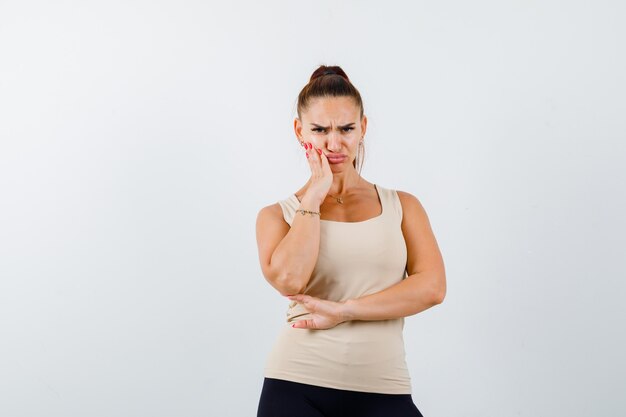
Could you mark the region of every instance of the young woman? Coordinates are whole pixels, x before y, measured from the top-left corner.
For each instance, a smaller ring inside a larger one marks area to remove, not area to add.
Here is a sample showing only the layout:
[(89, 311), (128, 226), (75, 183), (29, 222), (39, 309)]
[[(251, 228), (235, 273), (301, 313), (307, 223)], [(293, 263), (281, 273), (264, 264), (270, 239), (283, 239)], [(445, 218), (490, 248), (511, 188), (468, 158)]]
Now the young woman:
[[(308, 160), (311, 176), (304, 186), (285, 199), (261, 209), (258, 214), (256, 228), (259, 256), (262, 272), (268, 283), (290, 300), (287, 312), (287, 322), (281, 331), (266, 362), (264, 380), (256, 417), (332, 417), (336, 416), (381, 417), (407, 417), (422, 416), (412, 399), (411, 381), (406, 362), (403, 335), (404, 317), (413, 315), (442, 302), (447, 291), (443, 260), (424, 208), (412, 194), (368, 182), (360, 175), (367, 122), (360, 94), (339, 66), (319, 66), (299, 95), (294, 130)], [(401, 146), (390, 142), (387, 146)]]

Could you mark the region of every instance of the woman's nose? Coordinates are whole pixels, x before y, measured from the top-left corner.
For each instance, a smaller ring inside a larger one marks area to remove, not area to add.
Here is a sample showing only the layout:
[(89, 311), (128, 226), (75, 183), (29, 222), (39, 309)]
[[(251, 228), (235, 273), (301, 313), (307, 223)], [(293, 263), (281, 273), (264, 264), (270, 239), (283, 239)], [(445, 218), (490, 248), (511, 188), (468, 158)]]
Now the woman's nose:
[(341, 139), (336, 134), (332, 134), (328, 136), (327, 147), (330, 151), (337, 152), (341, 150)]

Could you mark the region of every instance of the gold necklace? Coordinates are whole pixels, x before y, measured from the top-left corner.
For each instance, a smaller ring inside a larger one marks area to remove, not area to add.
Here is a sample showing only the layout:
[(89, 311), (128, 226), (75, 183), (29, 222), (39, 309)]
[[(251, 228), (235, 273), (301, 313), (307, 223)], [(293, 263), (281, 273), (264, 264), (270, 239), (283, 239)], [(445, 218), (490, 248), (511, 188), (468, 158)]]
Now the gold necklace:
[(343, 204), (343, 198), (341, 196), (339, 197), (334, 196), (329, 194), (326, 195), (329, 196), (335, 199), (339, 204)]
[[(343, 204), (343, 197), (339, 196), (339, 197), (331, 195), (332, 194), (327, 193), (327, 196), (329, 196), (335, 199), (339, 204)], [(360, 183), (361, 179), (360, 175), (359, 178), (357, 182), (357, 186)]]

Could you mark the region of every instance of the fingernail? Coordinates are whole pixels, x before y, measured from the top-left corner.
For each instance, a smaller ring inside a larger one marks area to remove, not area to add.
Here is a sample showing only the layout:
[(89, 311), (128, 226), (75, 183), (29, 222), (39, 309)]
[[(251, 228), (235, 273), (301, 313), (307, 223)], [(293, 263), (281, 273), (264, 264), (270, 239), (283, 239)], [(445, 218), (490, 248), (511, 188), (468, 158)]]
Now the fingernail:
[(309, 158), (309, 154), (307, 153), (306, 152), (306, 157)]

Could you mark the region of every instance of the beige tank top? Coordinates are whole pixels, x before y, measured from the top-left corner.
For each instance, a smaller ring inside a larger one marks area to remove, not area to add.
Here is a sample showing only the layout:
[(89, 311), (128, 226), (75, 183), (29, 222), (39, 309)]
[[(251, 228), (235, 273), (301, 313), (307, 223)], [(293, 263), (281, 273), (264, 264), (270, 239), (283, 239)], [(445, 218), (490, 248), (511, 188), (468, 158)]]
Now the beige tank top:
[[(287, 319), (265, 363), (264, 375), (268, 377), (333, 388), (357, 391), (396, 394), (412, 394), (411, 382), (406, 362), (403, 334), (404, 318), (368, 321), (346, 321), (330, 329), (320, 330), (291, 328), (291, 322), (308, 318), (310, 314), (302, 304), (290, 300), (287, 311)], [(375, 185), (383, 210), (378, 216), (359, 222), (342, 222), (320, 219), (320, 247), (318, 259), (304, 293), (313, 296), (335, 301), (341, 301), (378, 292), (406, 278), (407, 253), (405, 241), (401, 229), (402, 207), (396, 191)], [(286, 221), (290, 226), (300, 203), (293, 193), (289, 198), (279, 201)]]

